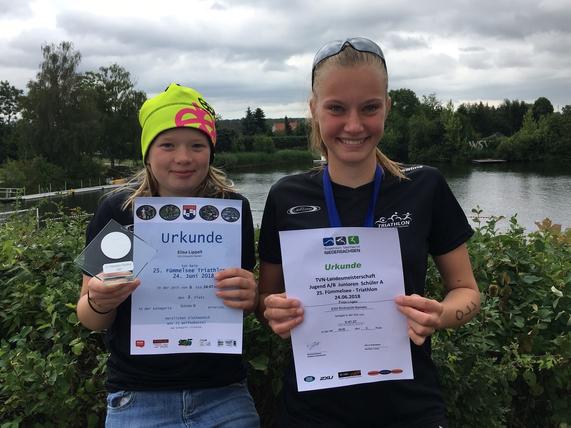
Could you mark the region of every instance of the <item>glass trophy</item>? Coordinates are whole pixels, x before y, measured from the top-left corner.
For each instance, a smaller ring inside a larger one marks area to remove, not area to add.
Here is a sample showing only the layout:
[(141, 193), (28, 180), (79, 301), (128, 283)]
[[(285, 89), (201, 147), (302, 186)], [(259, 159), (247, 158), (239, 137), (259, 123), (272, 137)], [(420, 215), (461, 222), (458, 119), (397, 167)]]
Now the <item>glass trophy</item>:
[[(156, 250), (125, 227), (121, 225), (112, 218), (84, 249), (80, 255), (75, 259), (75, 263), (86, 273), (99, 279), (105, 284), (128, 282), (134, 280), (156, 254)], [(136, 246), (138, 266), (134, 266), (134, 250)]]

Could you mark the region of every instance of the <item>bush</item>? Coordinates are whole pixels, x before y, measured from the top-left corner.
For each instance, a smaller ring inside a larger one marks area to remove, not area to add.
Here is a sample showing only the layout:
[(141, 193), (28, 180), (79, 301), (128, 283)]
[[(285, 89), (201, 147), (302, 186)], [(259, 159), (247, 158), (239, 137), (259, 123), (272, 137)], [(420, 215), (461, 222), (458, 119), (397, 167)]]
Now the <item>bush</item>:
[(11, 160), (7, 162), (0, 167), (0, 181), (3, 187), (25, 187), (27, 194), (46, 192), (50, 190), (60, 190), (66, 188), (79, 188), (83, 182), (92, 179), (96, 181), (102, 176), (103, 168), (100, 161), (86, 157), (75, 159), (71, 162), (67, 171), (60, 166), (51, 163), (42, 157), (36, 157), (29, 161), (18, 160), (16, 161)]
[(42, 229), (37, 229), (35, 218), (17, 218), (0, 227), (0, 309), (0, 330), (2, 334), (0, 342), (0, 422), (26, 426), (59, 427), (74, 426), (96, 426), (100, 423), (105, 406), (103, 385), (106, 359), (99, 334), (92, 333), (80, 326), (75, 313), (75, 305), (79, 294), (81, 273), (73, 264), (73, 257), (80, 252), (84, 244), (85, 217), (67, 217), (62, 221), (49, 221)]
[(299, 165), (305, 163), (310, 166), (312, 161), (312, 156), (310, 152), (298, 150), (282, 150), (271, 153), (265, 152), (228, 152), (215, 155), (214, 165), (225, 170), (230, 170), (234, 168), (245, 167), (258, 165), (294, 164)]
[(278, 150), (288, 150), (293, 149), (308, 150), (309, 144), (307, 136), (303, 135), (296, 135), (294, 136), (276, 136), (272, 137), (273, 142)]
[(272, 153), (275, 152), (276, 148), (273, 141), (271, 137), (263, 135), (255, 135), (253, 142), (253, 151), (258, 152)]
[[(474, 272), (482, 294), (481, 314), (460, 329), (437, 332), (433, 341), (433, 357), (439, 368), (452, 426), (565, 427), (571, 422), (571, 406), (569, 400), (571, 389), (571, 312), (571, 229), (562, 232), (560, 227), (547, 220), (538, 225), (540, 230), (526, 234), (514, 217), (510, 220), (508, 232), (499, 233), (495, 227), (502, 218), (493, 218), (476, 229), (475, 235), (468, 244)], [(429, 292), (438, 297), (437, 289), (441, 287), (433, 264), (428, 279)]]
[[(500, 218), (493, 218), (478, 227), (469, 247), (475, 274), (482, 294), (481, 314), (460, 329), (437, 332), (433, 339), (433, 357), (438, 367), (452, 427), (568, 427), (570, 423), (571, 362), (571, 229), (565, 231), (545, 220), (537, 231), (526, 234), (513, 217), (506, 232), (498, 232), (496, 226)], [(0, 380), (0, 426), (97, 426), (103, 423), (105, 409), (104, 374), (107, 355), (103, 348), (100, 334), (90, 332), (80, 326), (75, 315), (75, 304), (79, 293), (80, 273), (71, 260), (83, 247), (85, 222), (77, 217), (65, 217), (59, 221), (49, 221), (39, 230), (33, 218), (16, 218), (0, 227)], [(251, 315), (245, 319), (245, 358), (251, 365), (249, 384), (264, 426), (274, 426), (281, 375), (290, 357), (288, 341), (282, 341)], [(433, 263), (427, 275), (428, 294), (440, 299), (442, 286)]]

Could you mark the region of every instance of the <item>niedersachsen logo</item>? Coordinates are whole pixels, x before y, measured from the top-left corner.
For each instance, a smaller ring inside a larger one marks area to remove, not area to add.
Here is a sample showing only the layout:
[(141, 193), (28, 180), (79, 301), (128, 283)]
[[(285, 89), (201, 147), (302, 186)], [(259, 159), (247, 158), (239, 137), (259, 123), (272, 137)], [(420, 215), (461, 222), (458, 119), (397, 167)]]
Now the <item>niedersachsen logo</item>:
[(347, 235), (349, 236), (344, 236), (328, 237), (322, 238), (322, 241), (324, 254), (333, 254), (356, 253), (360, 253), (360, 240), (358, 235)]

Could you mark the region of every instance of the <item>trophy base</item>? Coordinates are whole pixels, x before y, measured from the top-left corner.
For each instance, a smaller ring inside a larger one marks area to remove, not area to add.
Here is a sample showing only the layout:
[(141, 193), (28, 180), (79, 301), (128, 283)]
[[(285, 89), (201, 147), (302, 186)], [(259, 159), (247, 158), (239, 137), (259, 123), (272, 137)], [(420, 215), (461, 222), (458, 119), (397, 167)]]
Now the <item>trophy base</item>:
[(136, 277), (131, 273), (120, 272), (118, 273), (108, 273), (101, 275), (102, 279), (103, 285), (111, 285), (132, 282)]

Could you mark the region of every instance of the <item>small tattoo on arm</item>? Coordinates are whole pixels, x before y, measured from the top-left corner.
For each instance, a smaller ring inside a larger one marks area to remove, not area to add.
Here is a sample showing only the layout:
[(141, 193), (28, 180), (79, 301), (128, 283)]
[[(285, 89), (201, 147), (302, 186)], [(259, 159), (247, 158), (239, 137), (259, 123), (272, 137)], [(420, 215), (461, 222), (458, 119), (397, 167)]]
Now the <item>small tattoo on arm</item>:
[(460, 321), (466, 316), (471, 314), (477, 307), (477, 305), (472, 301), (471, 300), (470, 304), (466, 305), (466, 312), (459, 310), (456, 311), (456, 318), (459, 322)]

